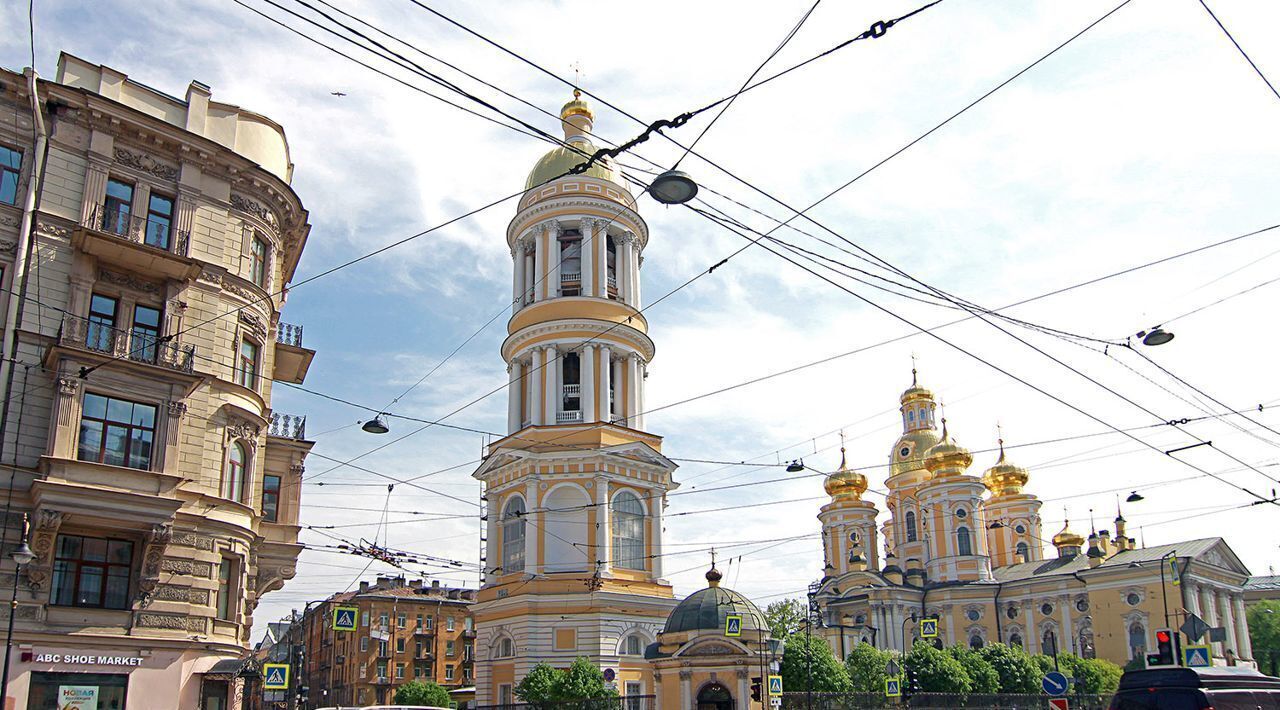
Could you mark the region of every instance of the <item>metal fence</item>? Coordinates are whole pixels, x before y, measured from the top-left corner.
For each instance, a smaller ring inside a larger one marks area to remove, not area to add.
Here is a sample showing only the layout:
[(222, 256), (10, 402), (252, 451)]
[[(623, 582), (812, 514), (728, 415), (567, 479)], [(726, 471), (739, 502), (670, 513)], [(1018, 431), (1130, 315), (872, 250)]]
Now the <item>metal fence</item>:
[(548, 703), (517, 703), (497, 705), (484, 705), (474, 706), (473, 710), (657, 710), (658, 706), (654, 695), (626, 696), (589, 699)]
[[(797, 692), (783, 693), (782, 706), (783, 710), (877, 710), (895, 708), (918, 708), (937, 709), (962, 708), (968, 710), (1050, 710), (1049, 696), (1041, 694), (983, 694), (915, 693), (909, 699), (899, 698), (888, 698), (882, 694), (813, 693)], [(1073, 695), (1068, 696), (1072, 709), (1089, 710), (1108, 710), (1111, 695)]]

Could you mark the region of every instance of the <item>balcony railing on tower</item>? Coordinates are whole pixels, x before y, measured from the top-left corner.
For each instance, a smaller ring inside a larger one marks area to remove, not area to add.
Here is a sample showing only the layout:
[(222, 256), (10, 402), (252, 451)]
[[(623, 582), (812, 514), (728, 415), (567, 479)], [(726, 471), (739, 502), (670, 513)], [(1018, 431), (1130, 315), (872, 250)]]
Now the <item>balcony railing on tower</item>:
[(59, 343), (64, 346), (87, 350), (108, 355), (114, 358), (150, 364), (188, 373), (193, 371), (195, 345), (182, 345), (175, 336), (167, 339), (149, 331), (125, 330), (71, 315), (64, 315), (59, 336)]
[(99, 205), (94, 207), (82, 226), (96, 231), (114, 235), (134, 243), (150, 247), (184, 257), (188, 256), (190, 237), (188, 230), (175, 229), (170, 221), (152, 216), (132, 215), (127, 210)]
[(305, 440), (305, 431), (306, 417), (273, 412), (271, 416), (269, 435), (274, 437), (298, 440)]

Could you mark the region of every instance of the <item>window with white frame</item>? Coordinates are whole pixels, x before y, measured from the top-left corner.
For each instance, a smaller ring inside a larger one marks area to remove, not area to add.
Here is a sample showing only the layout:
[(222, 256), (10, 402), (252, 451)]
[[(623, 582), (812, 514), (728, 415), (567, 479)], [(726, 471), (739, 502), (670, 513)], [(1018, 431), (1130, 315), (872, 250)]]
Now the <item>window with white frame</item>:
[(245, 501), (247, 474), (250, 463), (248, 449), (242, 441), (233, 441), (229, 448), (224, 471), (220, 493), (221, 497), (239, 502)]
[(645, 570), (645, 513), (644, 508), (638, 497), (632, 491), (623, 491), (614, 498), (612, 505), (612, 536), (613, 566), (623, 569)]
[(526, 521), (524, 516), (526, 512), (525, 504), (522, 498), (516, 497), (508, 502), (504, 509), (502, 519), (502, 573), (507, 574), (523, 571), (525, 567), (525, 553)]

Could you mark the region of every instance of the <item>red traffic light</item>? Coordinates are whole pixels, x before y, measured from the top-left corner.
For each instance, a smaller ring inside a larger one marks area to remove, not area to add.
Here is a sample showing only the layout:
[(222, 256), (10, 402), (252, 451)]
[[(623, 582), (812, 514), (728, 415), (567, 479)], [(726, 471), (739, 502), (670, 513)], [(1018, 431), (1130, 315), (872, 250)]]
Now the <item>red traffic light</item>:
[(1156, 632), (1156, 638), (1159, 643), (1169, 643), (1171, 640), (1171, 636), (1169, 632), (1165, 630), (1160, 630)]

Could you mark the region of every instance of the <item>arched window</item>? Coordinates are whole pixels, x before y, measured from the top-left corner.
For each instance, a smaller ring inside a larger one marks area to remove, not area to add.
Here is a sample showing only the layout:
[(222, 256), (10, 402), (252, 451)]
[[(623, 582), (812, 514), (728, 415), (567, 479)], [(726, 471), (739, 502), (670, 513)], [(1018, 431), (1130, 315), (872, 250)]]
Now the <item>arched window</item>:
[(1016, 553), (1022, 557), (1023, 561), (1029, 561), (1029, 548), (1026, 542), (1019, 542), (1016, 547)]
[(965, 527), (959, 527), (956, 532), (957, 546), (957, 554), (963, 556), (972, 555), (972, 548), (969, 530)]
[(907, 542), (913, 542), (917, 540), (916, 516), (914, 511), (907, 511), (905, 518), (906, 530), (906, 538)]
[(1058, 651), (1056, 634), (1054, 630), (1050, 628), (1045, 630), (1043, 635), (1041, 651), (1047, 655), (1055, 655)]
[(1145, 658), (1147, 647), (1145, 627), (1139, 622), (1134, 622), (1129, 627), (1128, 634), (1130, 650), (1130, 658)]
[(1010, 640), (1009, 642), (1011, 646), (1015, 646), (1019, 648), (1023, 648), (1023, 643), (1022, 638), (1019, 633), (1014, 633), (1010, 635)]
[(909, 423), (910, 422), (914, 422), (915, 420), (915, 411), (913, 410), (908, 410), (907, 415)]
[(969, 642), (970, 648), (974, 650), (980, 649), (984, 646), (984, 642), (981, 636), (977, 634), (975, 634), (970, 637)]
[(641, 570), (645, 569), (645, 518), (644, 509), (638, 497), (629, 491), (624, 491), (614, 498), (612, 506), (612, 534), (613, 566), (624, 569)]
[(643, 650), (641, 638), (637, 635), (633, 634), (624, 638), (622, 655), (635, 656), (642, 655)]
[(232, 443), (228, 456), (221, 488), (221, 497), (243, 503), (247, 468), (249, 460), (245, 445), (241, 442), (237, 441)]
[(509, 658), (514, 657), (515, 653), (513, 640), (509, 637), (503, 637), (499, 645), (499, 658)]
[(502, 518), (502, 573), (506, 574), (523, 571), (525, 566), (525, 543), (526, 521), (524, 516), (526, 509), (523, 499), (517, 497), (510, 500), (505, 507)]

